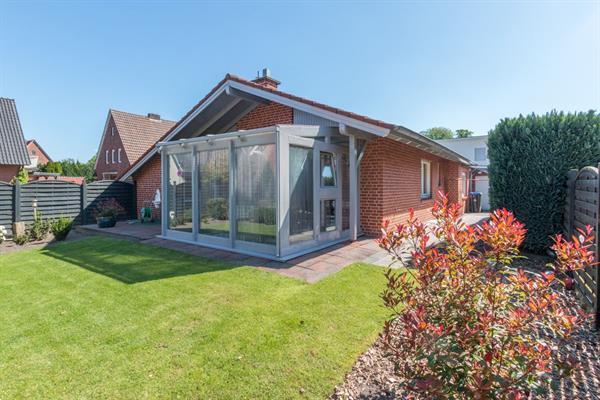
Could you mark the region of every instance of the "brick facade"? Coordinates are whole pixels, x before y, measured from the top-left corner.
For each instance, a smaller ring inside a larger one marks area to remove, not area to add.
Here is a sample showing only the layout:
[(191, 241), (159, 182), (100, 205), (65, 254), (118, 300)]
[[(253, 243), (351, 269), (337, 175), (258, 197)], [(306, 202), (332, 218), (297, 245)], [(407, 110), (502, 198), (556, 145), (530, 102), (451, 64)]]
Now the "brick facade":
[[(431, 219), (431, 209), (440, 189), (448, 194), (451, 201), (456, 202), (463, 199), (459, 196), (460, 183), (459, 173), (468, 171), (457, 163), (446, 160), (415, 148), (387, 138), (378, 138), (368, 143), (361, 163), (360, 176), (360, 221), (363, 232), (369, 235), (379, 235), (381, 226), (384, 221), (388, 220), (392, 223), (399, 223), (405, 221), (410, 208), (415, 209), (415, 215), (423, 221)], [(430, 162), (431, 174), (431, 187), (432, 199), (421, 199), (421, 160), (426, 160)]]
[(12, 179), (18, 172), (21, 167), (22, 166), (14, 165), (0, 165), (0, 181), (3, 182), (10, 182)]
[(31, 140), (26, 143), (29, 156), (33, 164), (33, 159), (37, 156), (37, 166), (45, 165), (51, 160), (47, 156), (42, 148), (38, 145), (36, 141)]
[[(96, 169), (96, 177), (100, 180), (104, 179), (104, 174), (109, 174), (116, 173), (116, 177), (131, 167), (128, 159), (121, 139), (119, 133), (112, 116), (109, 119), (102, 146), (98, 154)], [(118, 157), (119, 149), (121, 149), (121, 156), (120, 163)], [(106, 151), (108, 151), (108, 163), (106, 157)], [(114, 149), (114, 161), (113, 163), (112, 154)]]
[[(360, 178), (360, 221), (363, 232), (369, 235), (378, 235), (382, 224), (386, 219), (396, 224), (406, 219), (409, 208), (413, 208), (417, 216), (423, 220), (431, 219), (431, 209), (438, 191), (442, 190), (448, 194), (451, 201), (464, 203), (461, 192), (463, 183), (460, 178), (462, 173), (468, 178), (468, 169), (455, 162), (449, 161), (388, 138), (378, 138), (368, 143), (361, 163)], [(277, 103), (271, 103), (258, 106), (236, 123), (236, 130), (246, 130), (271, 126), (277, 124), (293, 124), (293, 109)], [(132, 176), (136, 185), (138, 209), (154, 199), (154, 194), (160, 187), (160, 155), (157, 154)], [(421, 160), (428, 160), (431, 164), (431, 192), (434, 198), (421, 200)], [(160, 210), (153, 209), (155, 217), (160, 217)]]
[(238, 121), (234, 130), (247, 130), (271, 126), (278, 124), (293, 124), (293, 109), (287, 106), (272, 102), (267, 104), (262, 104), (257, 107)]
[(161, 189), (161, 201), (166, 194), (162, 193), (161, 186), (161, 158), (160, 154), (156, 154), (137, 171), (132, 176), (136, 190), (136, 211), (138, 214), (141, 207), (149, 206), (152, 207), (153, 218), (160, 219), (160, 208), (155, 208), (152, 204), (157, 189)]

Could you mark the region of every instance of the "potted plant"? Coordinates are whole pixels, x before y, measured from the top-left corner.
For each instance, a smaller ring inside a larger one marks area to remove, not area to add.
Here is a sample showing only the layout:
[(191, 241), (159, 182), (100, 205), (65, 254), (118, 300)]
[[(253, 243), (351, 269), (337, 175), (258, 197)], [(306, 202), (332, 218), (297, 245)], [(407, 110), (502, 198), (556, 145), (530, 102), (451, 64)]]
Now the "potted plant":
[(105, 228), (114, 227), (116, 223), (118, 215), (126, 213), (124, 209), (114, 198), (110, 198), (101, 201), (97, 204), (95, 215), (99, 228)]

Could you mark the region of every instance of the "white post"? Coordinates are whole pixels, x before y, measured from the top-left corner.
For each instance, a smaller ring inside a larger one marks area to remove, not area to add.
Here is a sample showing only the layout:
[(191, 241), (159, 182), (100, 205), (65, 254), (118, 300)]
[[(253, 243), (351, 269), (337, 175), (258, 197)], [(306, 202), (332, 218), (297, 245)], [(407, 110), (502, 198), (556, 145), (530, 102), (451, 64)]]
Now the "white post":
[(159, 154), (161, 158), (161, 200), (161, 225), (162, 235), (166, 237), (169, 222), (168, 205), (168, 162), (168, 156), (164, 148), (159, 148)]
[(349, 177), (350, 209), (350, 239), (353, 241), (357, 240), (358, 230), (358, 183), (357, 162), (356, 139), (354, 135), (349, 135)]
[(191, 153), (192, 159), (192, 198), (192, 208), (193, 236), (193, 240), (196, 241), (198, 240), (198, 233), (200, 225), (199, 208), (199, 167), (197, 152), (195, 148), (193, 148)]

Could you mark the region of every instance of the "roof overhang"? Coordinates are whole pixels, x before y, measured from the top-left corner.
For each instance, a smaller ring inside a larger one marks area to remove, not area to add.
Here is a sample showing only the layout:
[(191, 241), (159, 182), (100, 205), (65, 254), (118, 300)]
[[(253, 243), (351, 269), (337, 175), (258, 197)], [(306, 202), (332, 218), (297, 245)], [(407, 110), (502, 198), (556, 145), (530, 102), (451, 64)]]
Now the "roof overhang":
[(470, 166), (474, 165), (471, 161), (446, 147), (420, 134), (402, 126), (395, 126), (390, 132), (389, 137), (392, 139), (435, 155), (448, 160), (453, 161)]
[[(393, 139), (446, 159), (470, 166), (470, 161), (442, 145), (402, 126), (395, 126), (387, 124), (370, 123), (364, 118), (353, 118), (351, 113), (346, 112), (336, 113), (337, 109), (321, 106), (314, 102), (292, 96), (282, 92), (266, 90), (255, 85), (245, 84), (228, 76), (212, 90), (210, 94), (189, 112), (160, 140), (162, 144), (185, 137), (198, 137), (203, 135), (229, 132), (241, 118), (261, 103), (275, 102), (337, 123), (349, 132), (360, 132), (363, 136), (378, 137), (389, 137)], [(159, 151), (155, 146), (118, 179), (123, 181), (127, 180)]]
[[(231, 80), (225, 80), (205, 101), (176, 124), (172, 130), (160, 141), (161, 143), (177, 140), (179, 135), (186, 129), (193, 126), (194, 137), (210, 134), (229, 132), (238, 120), (261, 103), (275, 102), (333, 121), (345, 126), (380, 137), (384, 137), (391, 133), (389, 129), (345, 116), (274, 93)], [(136, 171), (157, 153), (157, 145), (119, 178), (123, 182), (132, 176)], [(217, 104), (219, 107), (210, 107)]]

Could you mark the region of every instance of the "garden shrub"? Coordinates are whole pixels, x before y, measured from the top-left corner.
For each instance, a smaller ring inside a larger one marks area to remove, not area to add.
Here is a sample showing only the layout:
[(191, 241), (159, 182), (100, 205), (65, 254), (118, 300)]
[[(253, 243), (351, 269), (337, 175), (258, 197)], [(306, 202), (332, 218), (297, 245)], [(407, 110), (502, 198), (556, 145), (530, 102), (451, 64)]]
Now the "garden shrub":
[(15, 244), (21, 246), (25, 244), (30, 241), (30, 239), (26, 232), (25, 234), (18, 235), (14, 236), (13, 240)]
[(0, 225), (0, 244), (1, 244), (6, 240), (7, 230), (5, 227), (5, 226)]
[(228, 217), (228, 207), (227, 200), (223, 198), (213, 198), (207, 201), (207, 207), (208, 213), (212, 219), (221, 220), (226, 220)]
[[(567, 274), (593, 263), (591, 228), (567, 242), (561, 235), (554, 236), (552, 248), (558, 256), (549, 272), (535, 273), (509, 267), (512, 261), (519, 256), (519, 248), (525, 237), (525, 227), (506, 209), (497, 209), (481, 227), (468, 227), (459, 221), (461, 205), (450, 205), (446, 197), (442, 195), (442, 203), (436, 203), (432, 212), (437, 224), (426, 226), (417, 219), (411, 209), (407, 223), (391, 227), (386, 222), (379, 244), (403, 265), (406, 252), (412, 253), (412, 269), (387, 270), (387, 285), (382, 295), (385, 306), (392, 311), (392, 317), (385, 323), (384, 340), (394, 360), (397, 374), (402, 378), (406, 389), (425, 398), (448, 399), (525, 399), (532, 393), (545, 391), (551, 376), (567, 376), (575, 367), (574, 359), (560, 354), (558, 349), (538, 335), (541, 330), (553, 333), (558, 340), (567, 340), (583, 317), (571, 314), (564, 306), (562, 289)], [(440, 249), (426, 246), (431, 234), (442, 241)]]
[(126, 214), (126, 211), (115, 198), (108, 198), (99, 202), (95, 208), (94, 215), (96, 218), (105, 217), (116, 219), (120, 216)]
[(561, 231), (566, 195), (566, 176), (569, 169), (578, 169), (588, 165), (596, 166), (600, 160), (600, 114), (595, 112), (568, 114), (554, 111), (545, 115), (531, 115), (502, 120), (490, 133), (488, 139), (488, 147), (490, 186), (490, 200), (492, 208), (508, 208), (528, 227), (528, 233), (523, 246), (532, 251), (543, 251), (550, 243), (548, 237)]
[(41, 212), (37, 212), (34, 220), (32, 224), (28, 227), (27, 232), (27, 236), (30, 241), (36, 241), (43, 240), (47, 236), (51, 229), (51, 225), (50, 221), (43, 219)]
[(59, 219), (54, 220), (51, 224), (51, 230), (56, 240), (60, 241), (65, 240), (67, 236), (72, 228), (73, 224), (73, 220), (69, 218), (64, 217), (60, 217)]

